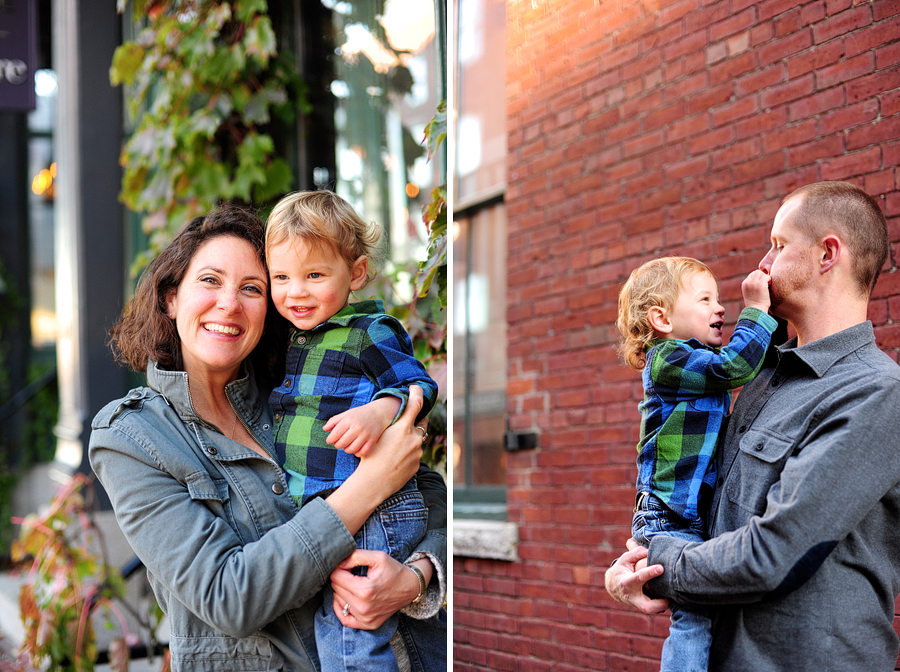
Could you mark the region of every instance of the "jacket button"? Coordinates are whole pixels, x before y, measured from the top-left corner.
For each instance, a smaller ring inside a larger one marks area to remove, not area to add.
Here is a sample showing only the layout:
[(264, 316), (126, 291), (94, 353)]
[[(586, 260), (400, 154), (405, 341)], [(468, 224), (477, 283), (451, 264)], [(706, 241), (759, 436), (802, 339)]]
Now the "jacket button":
[(272, 487), (272, 491), (277, 495), (281, 495), (284, 491), (284, 489), (281, 483), (274, 483)]
[(764, 445), (762, 444), (758, 444), (755, 446), (755, 450), (757, 451), (761, 451), (764, 449)]
[(209, 446), (208, 449), (208, 453), (212, 455), (216, 455), (218, 453), (217, 449), (213, 446)]
[(742, 433), (746, 432), (747, 428), (747, 426), (745, 425), (743, 425), (739, 427), (738, 432), (742, 434)]
[(304, 336), (299, 336), (297, 339), (297, 343), (302, 345), (306, 343), (307, 342), (307, 338)]
[(264, 430), (268, 430), (270, 427), (270, 425), (268, 424), (263, 424), (263, 428)]

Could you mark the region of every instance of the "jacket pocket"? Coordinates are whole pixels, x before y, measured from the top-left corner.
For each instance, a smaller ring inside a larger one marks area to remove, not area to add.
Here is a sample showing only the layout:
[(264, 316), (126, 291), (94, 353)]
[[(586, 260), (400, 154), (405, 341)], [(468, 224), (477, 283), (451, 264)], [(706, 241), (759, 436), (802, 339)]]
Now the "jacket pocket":
[(779, 480), (781, 471), (794, 445), (794, 441), (777, 433), (761, 430), (750, 430), (740, 440), (739, 451), (725, 486), (730, 501), (755, 515), (760, 515), (765, 511), (767, 495), (772, 485)]
[(274, 669), (279, 669), (280, 665), (274, 666), (272, 643), (265, 637), (253, 636), (238, 639), (225, 636), (202, 636), (186, 637), (174, 636), (169, 639), (172, 656), (172, 672), (267, 672)]
[(195, 472), (187, 477), (186, 482), (189, 494), (192, 500), (204, 503), (209, 510), (216, 516), (225, 520), (238, 537), (244, 540), (236, 523), (232, 509), (229, 484), (226, 478), (213, 478), (208, 472)]

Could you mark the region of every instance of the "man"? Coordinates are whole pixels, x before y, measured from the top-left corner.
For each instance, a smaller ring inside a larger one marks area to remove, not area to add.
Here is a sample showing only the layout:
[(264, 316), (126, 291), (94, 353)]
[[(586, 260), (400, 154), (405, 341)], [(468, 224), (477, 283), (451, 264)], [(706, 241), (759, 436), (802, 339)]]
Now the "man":
[(710, 670), (733, 672), (860, 670), (893, 671), (900, 646), (893, 628), (894, 600), (900, 588), (900, 368), (876, 347), (871, 323), (866, 320), (868, 299), (890, 247), (885, 220), (876, 202), (855, 185), (829, 181), (803, 187), (787, 197), (775, 217), (771, 235), (772, 247), (758, 266), (771, 277), (772, 312), (795, 328), (796, 338), (770, 352), (759, 376), (742, 390), (719, 453), (719, 478), (709, 511), (710, 542), (697, 543), (664, 536), (655, 537), (648, 551), (633, 545), (606, 573), (606, 587), (611, 596), (649, 614), (664, 611), (668, 601), (643, 594), (642, 589), (677, 602), (715, 605)]

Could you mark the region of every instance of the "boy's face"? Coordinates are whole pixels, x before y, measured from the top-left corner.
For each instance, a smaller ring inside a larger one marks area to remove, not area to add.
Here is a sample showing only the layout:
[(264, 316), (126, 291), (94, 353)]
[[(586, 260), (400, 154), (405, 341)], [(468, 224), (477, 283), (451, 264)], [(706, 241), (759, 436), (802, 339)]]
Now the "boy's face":
[(309, 330), (324, 322), (348, 305), (350, 292), (361, 288), (365, 281), (367, 270), (367, 259), (363, 256), (356, 260), (352, 267), (331, 247), (325, 247), (321, 252), (312, 248), (302, 239), (292, 240), (286, 239), (267, 250), (272, 300), (279, 313), (300, 330)]
[(714, 277), (704, 272), (696, 272), (685, 278), (674, 306), (667, 316), (672, 329), (665, 337), (685, 340), (693, 338), (713, 347), (723, 346), (724, 307), (718, 302), (718, 285)]

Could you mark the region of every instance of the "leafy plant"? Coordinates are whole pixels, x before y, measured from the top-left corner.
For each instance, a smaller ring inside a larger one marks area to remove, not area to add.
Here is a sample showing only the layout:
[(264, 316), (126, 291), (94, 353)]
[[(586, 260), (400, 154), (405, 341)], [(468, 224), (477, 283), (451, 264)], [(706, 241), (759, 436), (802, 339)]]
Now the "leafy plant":
[[(288, 163), (277, 155), (274, 140), (268, 129), (273, 114), (289, 123), (298, 109), (308, 110), (304, 88), (292, 56), (276, 51), (276, 39), (265, 0), (134, 0), (134, 19), (146, 23), (134, 41), (126, 41), (115, 50), (109, 81), (127, 86), (128, 113), (136, 125), (120, 156), (123, 169), (121, 200), (134, 212), (144, 213), (142, 224), (151, 248), (139, 255), (134, 264), (135, 272), (150, 262), (188, 220), (211, 211), (221, 201), (262, 204), (290, 190), (293, 177)], [(124, 10), (125, 0), (118, 0), (119, 12)]]
[[(439, 399), (429, 417), (428, 438), (424, 446), (426, 463), (447, 476), (447, 421), (446, 398), (447, 366), (447, 331), (445, 310), (447, 301), (447, 234), (446, 183), (432, 189), (431, 200), (422, 207), (423, 218), (429, 233), (428, 256), (424, 261), (406, 266), (395, 265), (391, 270), (380, 275), (366, 290), (365, 294), (383, 299), (386, 311), (404, 324), (412, 340), (416, 358), (423, 363), (439, 386)], [(441, 144), (446, 140), (446, 103), (442, 100), (433, 119), (426, 127), (424, 141), (428, 150), (429, 161), (439, 156)], [(396, 288), (403, 285), (407, 278), (412, 278), (413, 299), (407, 302), (399, 298)]]
[(30, 664), (36, 668), (73, 672), (93, 671), (98, 654), (91, 615), (100, 607), (116, 616), (124, 631), (124, 638), (116, 640), (110, 650), (113, 670), (127, 670), (127, 641), (132, 640), (121, 612), (113, 601), (125, 595), (125, 584), (117, 569), (108, 564), (100, 532), (92, 520), (86, 498), (93, 493), (90, 478), (76, 473), (54, 499), (47, 513), (14, 520), (21, 525), (20, 538), (13, 543), (13, 560), (22, 563), (31, 562), (27, 580), (21, 587), (19, 604), (26, 635), (16, 669), (23, 670)]

